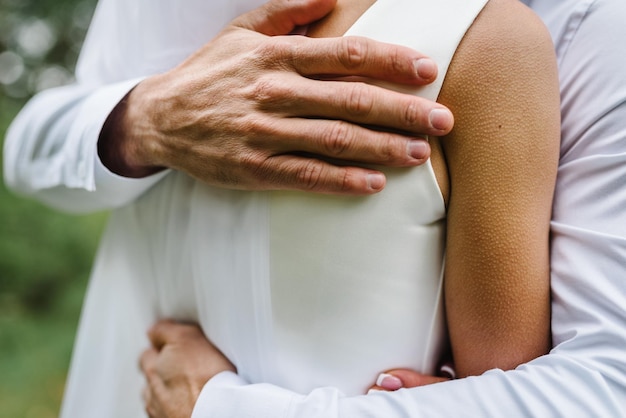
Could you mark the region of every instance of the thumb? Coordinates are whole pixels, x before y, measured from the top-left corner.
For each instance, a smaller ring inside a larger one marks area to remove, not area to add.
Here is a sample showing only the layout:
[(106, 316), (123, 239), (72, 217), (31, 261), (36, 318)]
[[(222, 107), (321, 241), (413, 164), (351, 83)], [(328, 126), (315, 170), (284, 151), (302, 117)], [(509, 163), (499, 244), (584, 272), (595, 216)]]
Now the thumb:
[(170, 330), (172, 326), (175, 326), (174, 322), (170, 320), (159, 320), (149, 329), (147, 334), (149, 339), (151, 343), (154, 348), (160, 351), (162, 347), (166, 344), (169, 338)]
[(171, 344), (185, 340), (193, 337), (197, 334), (203, 335), (197, 326), (198, 325), (187, 323), (174, 321), (165, 319), (167, 320), (160, 320), (153, 325), (148, 331), (148, 337), (153, 347), (159, 351), (167, 344)]
[(258, 8), (236, 18), (231, 24), (233, 26), (244, 28), (269, 36), (282, 35), (286, 35), (293, 31), (295, 27), (306, 25), (318, 20), (327, 15), (335, 6), (337, 0), (271, 0)]

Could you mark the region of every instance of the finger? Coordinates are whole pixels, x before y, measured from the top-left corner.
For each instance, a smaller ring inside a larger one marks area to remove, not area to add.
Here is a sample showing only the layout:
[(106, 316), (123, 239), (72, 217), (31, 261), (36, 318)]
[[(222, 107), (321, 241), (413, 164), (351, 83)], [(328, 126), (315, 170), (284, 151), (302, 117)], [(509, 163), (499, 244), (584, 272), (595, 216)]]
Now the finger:
[(140, 359), (140, 366), (144, 376), (146, 384), (142, 391), (142, 397), (145, 411), (150, 418), (156, 418), (165, 416), (162, 412), (160, 400), (163, 396), (163, 393), (167, 393), (167, 389), (161, 376), (157, 371), (156, 366), (160, 352), (153, 348), (149, 348), (143, 352)]
[(308, 115), (319, 113), (321, 117), (331, 118), (337, 113), (337, 109), (342, 110), (346, 117), (342, 119), (361, 124), (382, 127), (397, 131), (423, 135), (442, 136), (448, 134), (453, 127), (454, 121), (452, 113), (444, 106), (426, 99), (410, 94), (401, 93), (384, 88), (363, 83), (345, 82), (336, 82), (331, 84), (323, 83), (312, 86), (310, 96), (298, 96), (298, 102), (303, 109), (296, 109)]
[(386, 392), (386, 390), (376, 385), (373, 385), (368, 389), (366, 393), (367, 395), (374, 394), (380, 392)]
[(291, 77), (271, 75), (262, 78), (252, 87), (254, 96), (264, 110), (284, 113), (290, 116), (299, 116), (329, 119), (340, 119), (355, 123), (382, 127), (397, 131), (436, 136), (446, 135), (452, 129), (454, 122), (453, 114), (442, 105), (414, 95), (399, 92), (360, 82), (333, 81), (335, 82), (301, 79), (295, 80)]
[[(347, 36), (335, 38), (323, 38), (289, 37), (289, 43), (283, 42), (285, 47), (283, 53), (290, 56), (284, 58), (282, 62), (290, 62), (296, 71), (305, 76), (332, 75), (357, 75), (386, 81), (406, 84), (423, 85), (434, 81), (438, 73), (436, 63), (425, 55), (407, 47), (375, 41), (364, 37)], [(267, 47), (276, 48), (276, 44), (280, 45), (281, 38), (274, 38), (274, 45), (268, 42)]]
[(295, 27), (309, 24), (320, 19), (329, 13), (335, 6), (337, 0), (272, 0), (260, 7), (235, 19), (230, 25), (255, 31), (269, 36), (290, 34)]
[(329, 194), (356, 195), (367, 195), (379, 192), (384, 188), (386, 181), (385, 177), (382, 173), (370, 169), (355, 167), (336, 166), (318, 159), (291, 155), (281, 155), (269, 158), (267, 163), (256, 171), (258, 180), (262, 183), (272, 185), (271, 189), (297, 190)]
[(153, 346), (154, 347), (160, 350), (165, 344), (173, 343), (189, 337), (197, 333), (202, 336), (202, 332), (197, 325), (189, 323), (183, 323), (170, 320), (160, 320), (151, 327), (148, 331), (148, 336)]
[[(430, 157), (430, 148), (427, 141), (421, 138), (409, 137), (396, 133), (378, 131), (340, 121), (295, 118), (282, 120), (280, 124), (266, 124), (263, 128), (263, 135), (257, 138), (255, 145), (261, 148), (269, 148), (274, 154), (304, 153), (348, 162), (355, 162), (388, 166), (403, 167), (423, 164)], [(269, 163), (275, 163), (281, 161), (275, 157), (270, 157)]]
[(150, 391), (148, 387), (144, 387), (143, 391), (142, 392), (142, 397), (144, 408), (145, 411), (149, 418), (156, 418), (157, 415), (155, 410), (153, 406), (152, 405), (152, 396)]
[(158, 350), (160, 350), (166, 343), (167, 336), (169, 336), (169, 332), (170, 326), (176, 324), (170, 320), (159, 320), (149, 329), (147, 334), (152, 346)]
[(150, 399), (151, 397), (149, 388), (146, 386), (144, 386), (142, 390), (142, 400), (145, 407), (150, 404)]
[(147, 377), (155, 370), (158, 356), (158, 351), (154, 348), (150, 348), (145, 350), (144, 350), (140, 357), (139, 362), (139, 367), (143, 374)]
[(404, 382), (398, 377), (390, 373), (381, 373), (378, 377), (376, 381), (376, 386), (388, 391), (394, 391), (400, 389), (404, 387)]
[(148, 416), (151, 418), (163, 417), (167, 415), (163, 413), (162, 405), (160, 400), (163, 396), (164, 393), (167, 393), (167, 389), (161, 378), (156, 374), (152, 374), (146, 378), (147, 383), (142, 392), (142, 397), (144, 404), (144, 408)]
[(450, 379), (456, 379), (456, 371), (454, 367), (454, 365), (451, 361), (445, 363), (440, 366), (438, 376), (443, 377)]

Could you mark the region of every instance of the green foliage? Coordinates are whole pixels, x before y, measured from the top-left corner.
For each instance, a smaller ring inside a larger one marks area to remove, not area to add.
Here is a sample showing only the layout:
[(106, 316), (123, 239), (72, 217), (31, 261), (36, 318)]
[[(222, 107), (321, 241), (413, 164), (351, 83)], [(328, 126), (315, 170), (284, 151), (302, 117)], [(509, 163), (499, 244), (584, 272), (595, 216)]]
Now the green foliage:
[[(105, 218), (104, 214), (78, 217), (59, 213), (33, 201), (16, 196), (0, 182), (0, 418), (44, 418), (57, 416), (81, 305), (92, 260)], [(80, 46), (96, 0), (0, 0), (0, 146), (9, 123), (29, 97), (41, 89), (69, 82)]]
[(94, 8), (97, 0), (0, 0), (0, 81), (4, 95), (24, 100), (34, 93), (43, 89), (67, 83), (72, 80), (72, 72)]
[[(58, 213), (33, 201), (18, 197), (8, 191), (2, 183), (0, 190), (0, 284), (0, 418), (30, 417), (41, 418), (57, 416), (81, 304), (91, 264), (104, 219), (104, 214), (79, 217)], [(3, 115), (0, 125), (0, 135), (4, 136), (8, 115), (13, 115), (16, 109)]]
[(84, 291), (84, 280), (80, 280), (66, 289), (56, 300), (56, 305), (45, 314), (34, 315), (16, 311), (11, 314), (0, 315), (0, 418), (52, 418), (57, 416), (64, 387), (65, 378), (77, 323), (77, 315), (79, 311)]

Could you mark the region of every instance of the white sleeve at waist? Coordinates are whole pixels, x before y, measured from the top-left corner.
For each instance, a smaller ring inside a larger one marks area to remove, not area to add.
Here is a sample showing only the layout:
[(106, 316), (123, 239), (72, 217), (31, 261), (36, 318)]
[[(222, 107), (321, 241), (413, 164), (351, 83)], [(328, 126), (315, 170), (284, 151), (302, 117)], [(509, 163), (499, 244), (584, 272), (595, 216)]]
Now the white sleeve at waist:
[(129, 179), (115, 175), (102, 166), (97, 154), (97, 142), (101, 128), (112, 109), (141, 79), (134, 79), (101, 87), (89, 87), (77, 84), (48, 90), (34, 97), (20, 113), (9, 128), (4, 147), (4, 175), (7, 185), (20, 193), (32, 196), (56, 208), (73, 212), (84, 212), (121, 206), (133, 200), (149, 188), (166, 173), (162, 173), (142, 179)]
[(352, 397), (345, 397), (337, 390), (329, 387), (317, 389), (307, 395), (300, 395), (269, 384), (248, 384), (230, 372), (221, 373), (205, 385), (191, 418), (331, 418), (472, 417), (560, 417), (597, 416), (616, 417), (625, 415), (618, 398), (624, 394), (614, 392), (600, 373), (566, 356), (554, 353), (536, 360), (513, 371), (492, 370), (481, 376), (463, 379), (417, 388)]

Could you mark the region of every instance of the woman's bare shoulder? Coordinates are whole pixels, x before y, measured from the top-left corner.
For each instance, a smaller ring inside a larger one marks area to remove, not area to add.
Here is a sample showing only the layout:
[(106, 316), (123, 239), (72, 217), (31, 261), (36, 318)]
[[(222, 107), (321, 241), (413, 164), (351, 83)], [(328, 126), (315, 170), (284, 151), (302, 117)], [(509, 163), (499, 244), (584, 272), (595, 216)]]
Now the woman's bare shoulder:
[[(490, 160), (494, 155), (494, 146), (507, 145), (500, 148), (503, 160), (514, 152), (515, 147), (520, 147), (520, 151), (532, 152), (531, 148), (538, 152), (549, 142), (551, 147), (558, 137), (559, 121), (558, 78), (554, 48), (549, 33), (539, 18), (518, 0), (490, 0), (469, 29), (457, 49), (449, 68), (438, 100), (450, 108), (455, 116), (455, 129), (444, 140), (438, 141), (443, 148), (443, 155), (437, 148), (437, 144), (433, 148), (432, 161), (443, 191), (447, 190), (443, 167), (447, 167), (448, 173), (459, 172), (459, 161), (470, 161), (480, 170), (487, 170), (488, 165), (482, 159)], [(462, 155), (475, 155), (473, 159), (465, 160)]]
[[(535, 97), (548, 97), (558, 93), (558, 80), (555, 53), (549, 32), (537, 15), (518, 0), (490, 0), (465, 35), (454, 56), (447, 74), (440, 97), (440, 101), (452, 107), (456, 117), (462, 117), (464, 113), (475, 123), (491, 110), (498, 110), (505, 106), (523, 107), (519, 100), (531, 99), (536, 107)], [(546, 100), (544, 105), (555, 107), (554, 100)]]
[[(533, 69), (539, 72), (542, 68), (546, 70), (554, 64), (554, 48), (548, 30), (538, 16), (526, 6), (518, 0), (490, 0), (483, 9), (467, 32), (456, 53), (454, 63), (455, 67), (462, 67), (466, 76), (469, 69), (471, 76), (480, 78), (480, 74), (484, 72), (490, 73), (502, 69), (506, 69), (508, 78), (512, 74), (520, 73)], [(534, 74), (525, 74), (530, 77)]]

